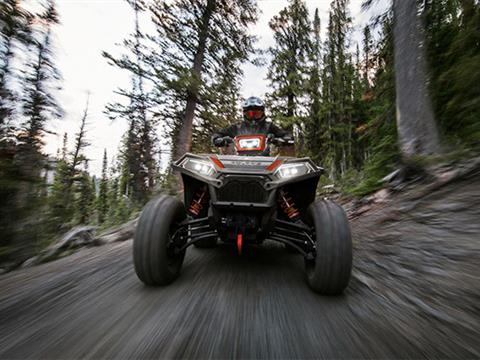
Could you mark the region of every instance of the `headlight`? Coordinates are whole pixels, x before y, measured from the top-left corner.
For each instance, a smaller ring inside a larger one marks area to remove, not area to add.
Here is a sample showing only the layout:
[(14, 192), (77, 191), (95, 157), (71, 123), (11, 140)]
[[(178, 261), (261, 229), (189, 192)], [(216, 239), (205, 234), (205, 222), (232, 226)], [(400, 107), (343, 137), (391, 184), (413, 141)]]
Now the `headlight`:
[(216, 172), (214, 165), (207, 161), (205, 161), (193, 159), (188, 158), (182, 165), (184, 168), (204, 176), (210, 176)]
[(275, 173), (276, 176), (281, 179), (289, 178), (304, 175), (310, 172), (311, 172), (312, 169), (309, 163), (299, 163), (287, 164), (289, 163), (281, 165)]
[(259, 148), (261, 143), (261, 142), (260, 138), (245, 138), (239, 140), (239, 144), (241, 148), (247, 148), (245, 149), (252, 148)]

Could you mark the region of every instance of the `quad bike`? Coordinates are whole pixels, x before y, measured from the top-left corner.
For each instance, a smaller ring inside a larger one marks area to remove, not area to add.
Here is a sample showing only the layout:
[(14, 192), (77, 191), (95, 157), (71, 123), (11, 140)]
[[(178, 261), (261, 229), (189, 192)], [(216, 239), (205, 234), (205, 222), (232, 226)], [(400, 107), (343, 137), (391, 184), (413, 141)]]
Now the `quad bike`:
[(148, 285), (167, 285), (179, 276), (187, 248), (192, 245), (199, 247), (214, 247), (218, 241), (235, 245), (240, 255), (245, 246), (262, 243), (267, 239), (282, 243), (291, 251), (298, 252), (304, 256), (307, 282), (314, 291), (323, 294), (340, 294), (349, 283), (352, 264), (352, 244), (348, 220), (342, 207), (331, 200), (315, 200), (317, 184), (323, 169), (317, 166), (308, 158), (254, 156), (259, 153), (265, 154), (272, 142), (280, 143), (284, 140), (261, 135), (242, 135), (232, 139), (238, 155), (198, 155), (187, 153), (173, 164), (173, 168), (181, 173), (184, 186), (184, 203), (172, 196), (161, 195), (149, 202), (142, 211), (134, 237), (133, 256), (135, 271), (140, 280)]

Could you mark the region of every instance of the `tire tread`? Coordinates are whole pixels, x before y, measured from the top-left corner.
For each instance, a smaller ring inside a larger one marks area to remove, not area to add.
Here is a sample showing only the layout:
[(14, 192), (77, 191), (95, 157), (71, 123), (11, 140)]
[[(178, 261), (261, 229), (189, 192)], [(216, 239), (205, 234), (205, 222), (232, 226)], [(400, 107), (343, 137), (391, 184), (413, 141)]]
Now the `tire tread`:
[(317, 255), (314, 266), (313, 264), (309, 270), (307, 267), (307, 279), (311, 288), (317, 292), (327, 295), (336, 295), (342, 293), (347, 286), (350, 278), (352, 263), (352, 244), (349, 224), (348, 219), (342, 207), (333, 201), (327, 200), (319, 200), (312, 204), (309, 209), (309, 214), (316, 231), (316, 249)]

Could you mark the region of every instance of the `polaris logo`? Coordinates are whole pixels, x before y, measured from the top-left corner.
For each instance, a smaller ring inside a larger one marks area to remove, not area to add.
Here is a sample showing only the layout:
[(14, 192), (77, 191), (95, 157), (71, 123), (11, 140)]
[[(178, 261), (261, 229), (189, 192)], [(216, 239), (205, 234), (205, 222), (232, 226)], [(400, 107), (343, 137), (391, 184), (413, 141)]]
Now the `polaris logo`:
[(244, 166), (262, 166), (266, 164), (265, 162), (253, 161), (230, 161), (222, 160), (222, 161), (225, 165)]

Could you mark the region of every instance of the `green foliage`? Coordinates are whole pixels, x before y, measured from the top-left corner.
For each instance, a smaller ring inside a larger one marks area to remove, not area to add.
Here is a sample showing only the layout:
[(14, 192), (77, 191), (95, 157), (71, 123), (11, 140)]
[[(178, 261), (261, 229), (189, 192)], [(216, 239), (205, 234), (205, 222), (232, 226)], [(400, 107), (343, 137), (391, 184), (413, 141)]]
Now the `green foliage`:
[[(422, 10), (428, 47), (428, 66), (430, 74), (430, 94), (433, 100), (436, 119), (448, 151), (451, 155), (444, 155), (439, 158), (465, 156), (465, 149), (478, 152), (480, 141), (480, 89), (477, 85), (480, 81), (480, 74), (477, 70), (480, 59), (480, 34), (478, 27), (480, 16), (480, 5), (473, 1), (439, 0), (430, 0), (425, 2)], [(393, 42), (391, 13), (386, 13), (379, 20), (378, 24), (382, 26), (382, 33), (376, 46), (377, 50), (370, 58), (376, 68), (367, 111), (368, 120), (360, 139), (367, 139), (368, 145), (366, 150), (368, 154), (360, 185), (349, 190), (356, 194), (363, 194), (373, 191), (382, 185), (379, 180), (398, 167), (401, 161), (397, 143), (395, 116), (395, 99), (393, 65)], [(431, 159), (418, 159), (423, 163)]]
[[(98, 214), (98, 223), (102, 225), (105, 221), (109, 209), (108, 194), (109, 190), (108, 188), (107, 165), (108, 167), (107, 152), (105, 148), (104, 153), (102, 169), (102, 176), (100, 181), (99, 192), (97, 199), (96, 207)], [(117, 189), (118, 192), (118, 186)], [(116, 193), (115, 196), (116, 198)]]
[[(124, 52), (120, 57), (104, 54), (109, 63), (131, 73), (131, 87), (117, 90), (124, 101), (107, 105), (106, 112), (113, 119), (123, 119), (129, 125), (113, 168), (108, 173), (106, 151), (103, 160), (102, 175), (97, 187), (96, 180), (88, 173), (88, 160), (85, 156), (88, 101), (72, 149), (69, 153), (65, 134), (63, 146), (54, 163), (45, 156), (43, 141), (52, 119), (62, 117), (62, 110), (54, 95), (60, 79), (54, 60), (52, 29), (59, 21), (53, 0), (45, 0), (42, 12), (34, 15), (22, 8), (20, 0), (5, 0), (0, 3), (0, 203), (0, 262), (25, 259), (75, 223), (97, 223), (104, 227), (122, 223), (137, 215), (145, 202), (158, 190), (176, 194), (179, 180), (169, 171), (161, 175), (158, 170), (156, 127), (162, 126), (164, 144), (169, 143), (174, 155), (179, 144), (196, 152), (212, 152), (210, 136), (215, 129), (226, 126), (240, 117), (239, 105), (242, 71), (241, 66), (246, 60), (255, 63), (254, 37), (247, 30), (258, 18), (256, 3), (252, 0), (231, 2), (184, 0), (160, 1), (127, 0), (134, 10), (135, 30), (122, 44)], [(347, 0), (332, 0), (326, 35), (323, 43), (318, 9), (311, 22), (304, 0), (289, 0), (288, 5), (269, 21), (276, 44), (268, 50), (272, 58), (267, 72), (271, 90), (268, 100), (272, 117), (296, 133), (299, 154), (309, 155), (328, 171), (320, 180), (321, 185), (333, 185), (345, 192), (361, 195), (374, 191), (382, 185), (380, 180), (401, 164), (397, 135), (393, 51), (392, 17), (389, 10), (363, 29), (363, 41), (352, 45), (352, 29)], [(450, 152), (443, 159), (456, 158), (480, 150), (480, 30), (480, 3), (474, 0), (426, 0), (421, 3), (420, 14), (424, 20), (430, 80), (430, 91), (438, 124)], [(156, 34), (145, 34), (140, 30), (141, 16), (151, 16)], [(46, 171), (55, 171), (53, 185), (46, 187)], [(412, 157), (413, 165), (437, 160)], [(18, 51), (27, 49), (24, 56), (18, 58)], [(188, 112), (194, 119), (189, 123)]]
[[(397, 136), (395, 116), (395, 96), (393, 54), (392, 21), (391, 16), (386, 16), (382, 23), (382, 30), (375, 54), (370, 54), (370, 61), (376, 61), (376, 70), (372, 80), (368, 84), (369, 88), (366, 94), (368, 99), (365, 103), (365, 109), (367, 121), (359, 130), (359, 139), (367, 144), (364, 148), (366, 161), (362, 171), (362, 175), (357, 186), (348, 187), (347, 190), (357, 195), (362, 195), (375, 190), (382, 186), (380, 180), (394, 170), (399, 163), (400, 157), (397, 141)], [(364, 38), (364, 43), (368, 42)]]
[[(63, 111), (53, 95), (52, 90), (60, 78), (60, 75), (53, 60), (53, 53), (51, 41), (52, 34), (51, 31), (52, 26), (59, 23), (58, 16), (54, 3), (50, 0), (43, 13), (39, 15), (40, 21), (46, 24), (45, 28), (41, 29), (37, 35), (40, 39), (34, 41), (31, 46), (34, 56), (27, 64), (27, 69), (23, 83), (23, 89), (22, 108), (25, 119), (22, 124), (18, 139), (21, 144), (19, 156), (22, 156), (21, 162), (33, 168), (38, 161), (43, 143), (42, 138), (47, 131), (46, 126), (47, 121), (54, 118), (60, 118)], [(31, 172), (32, 168), (26, 171)]]
[(318, 32), (319, 25), (318, 14), (314, 19), (313, 36), (314, 50), (310, 56), (313, 60), (310, 75), (310, 86), (307, 93), (310, 99), (310, 111), (305, 128), (306, 134), (304, 147), (308, 149), (307, 153), (316, 161), (322, 164), (327, 170), (331, 179), (337, 179), (344, 175), (348, 169), (361, 166), (363, 160), (362, 156), (355, 158), (355, 154), (361, 154), (361, 144), (356, 138), (355, 129), (363, 121), (362, 117), (363, 113), (359, 100), (362, 93), (359, 71), (352, 62), (352, 56), (348, 52), (351, 20), (348, 14), (348, 1), (342, 0), (336, 0), (331, 3), (329, 18), (327, 38), (323, 46), (323, 58), (320, 62), (320, 42)]
[(248, 26), (257, 20), (256, 2), (251, 0), (222, 2), (214, 1), (175, 0), (171, 2), (156, 2), (151, 8), (152, 19), (156, 27), (157, 34), (154, 38), (157, 47), (149, 57), (155, 66), (155, 81), (154, 96), (159, 104), (157, 114), (169, 132), (173, 158), (178, 158), (193, 147), (198, 151), (209, 151), (211, 130), (236, 120), (239, 83), (242, 73), (240, 64), (251, 59), (255, 37), (248, 32)]
[[(272, 90), (268, 97), (268, 104), (271, 110), (272, 117), (284, 126), (292, 129), (294, 125), (301, 126), (303, 114), (301, 110), (304, 103), (304, 98), (308, 85), (308, 58), (312, 51), (312, 44), (310, 35), (311, 27), (307, 8), (305, 2), (301, 0), (291, 0), (288, 6), (270, 20), (269, 25), (273, 32), (275, 45), (269, 49), (272, 58), (267, 75)], [(318, 41), (314, 46), (319, 46)]]
[(19, 0), (5, 0), (0, 3), (0, 22), (2, 25), (0, 28), (0, 122), (0, 139), (3, 139), (5, 135), (11, 131), (12, 119), (14, 117), (16, 104), (19, 101), (18, 96), (9, 82), (10, 77), (18, 78), (18, 74), (13, 73), (12, 60), (15, 54), (14, 51), (15, 46), (21, 45), (22, 47), (33, 42), (33, 38), (31, 32), (31, 23), (34, 17), (31, 13), (22, 8)]
[(224, 128), (236, 121), (240, 118), (240, 112), (238, 106), (240, 95), (240, 81), (242, 73), (236, 59), (226, 54), (222, 63), (219, 67), (216, 75), (209, 84), (205, 84), (203, 92), (203, 97), (202, 104), (199, 108), (198, 115), (194, 124), (192, 143), (192, 152), (205, 153), (214, 152), (215, 150), (211, 142), (211, 135), (220, 128)]
[(480, 4), (472, 0), (463, 1), (453, 0), (430, 0), (425, 2), (424, 13), (428, 46), (428, 54), (431, 82), (431, 91), (434, 104), (436, 117), (444, 138), (451, 146), (468, 148), (473, 146), (478, 148), (480, 144), (480, 85), (480, 73), (477, 68), (480, 61)]
[(90, 176), (87, 171), (83, 171), (76, 181), (75, 192), (75, 218), (77, 223), (82, 224), (87, 224), (91, 220), (92, 210), (94, 210), (95, 193), (95, 189)]
[(314, 17), (312, 32), (312, 45), (309, 57), (311, 64), (309, 71), (309, 75), (308, 88), (307, 92), (309, 96), (309, 112), (305, 127), (305, 140), (298, 152), (311, 156), (315, 161), (319, 161), (318, 157), (321, 152), (322, 143), (318, 140), (322, 136), (321, 127), (322, 108), (321, 85), (321, 79), (320, 74), (321, 68), (322, 46), (320, 34), (321, 27), (319, 15), (317, 7)]
[[(111, 65), (130, 72), (132, 85), (130, 89), (120, 89), (116, 92), (127, 100), (129, 104), (115, 103), (107, 105), (106, 112), (111, 119), (125, 119), (129, 124), (129, 128), (123, 139), (121, 152), (119, 157), (121, 161), (121, 173), (120, 188), (123, 194), (131, 198), (134, 203), (143, 204), (147, 201), (153, 190), (157, 171), (155, 156), (157, 152), (157, 141), (154, 129), (157, 124), (153, 112), (154, 100), (146, 88), (154, 86), (151, 80), (154, 76), (155, 70), (146, 58), (146, 52), (151, 51), (146, 49), (145, 40), (146, 36), (142, 32), (140, 28), (139, 16), (146, 8), (141, 0), (128, 1), (134, 10), (135, 18), (135, 31), (123, 43), (123, 47), (126, 52), (121, 56), (117, 58), (107, 53), (102, 54), (109, 60)], [(102, 221), (105, 209), (102, 209), (100, 215)], [(102, 198), (102, 206), (105, 208), (105, 202)], [(102, 192), (102, 197), (106, 197)]]
[[(41, 13), (33, 14), (23, 9), (19, 1), (7, 0), (0, 3), (0, 167), (1, 189), (0, 218), (0, 247), (8, 250), (3, 251), (4, 256), (0, 256), (0, 261), (21, 261), (32, 255), (49, 237), (46, 215), (47, 194), (44, 174), (49, 168), (49, 161), (43, 153), (43, 137), (48, 130), (48, 124), (51, 119), (61, 116), (62, 112), (55, 99), (53, 88), (58, 86), (59, 75), (56, 70), (51, 42), (52, 27), (59, 23), (53, 1), (46, 1)], [(12, 64), (24, 64), (24, 70), (21, 74)], [(18, 57), (18, 50), (24, 50), (27, 46), (26, 56)], [(17, 92), (21, 88), (21, 97)]]
[(119, 180), (118, 178), (114, 178), (109, 181), (109, 183), (107, 196), (108, 212), (106, 218), (107, 219), (107, 223), (111, 224), (115, 222), (115, 212), (118, 206), (119, 198)]
[(91, 144), (86, 140), (86, 131), (89, 103), (89, 97), (87, 101), (80, 123), (80, 127), (75, 137), (74, 149), (70, 152), (68, 151), (67, 134), (64, 134), (62, 150), (57, 159), (53, 184), (50, 189), (50, 194), (48, 198), (49, 220), (48, 218), (49, 232), (56, 233), (59, 229), (73, 225), (73, 223), (87, 223), (92, 219), (91, 214), (94, 209), (92, 205), (95, 198), (95, 184), (92, 184), (92, 179), (88, 172), (88, 160), (84, 154), (84, 149)]
[(69, 222), (73, 216), (73, 211), (70, 188), (70, 167), (65, 159), (59, 159), (57, 163), (54, 177), (54, 181), (51, 187), (49, 199), (48, 199), (50, 215), (50, 222), (52, 225), (52, 231), (55, 231), (59, 225)]

